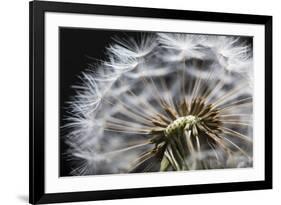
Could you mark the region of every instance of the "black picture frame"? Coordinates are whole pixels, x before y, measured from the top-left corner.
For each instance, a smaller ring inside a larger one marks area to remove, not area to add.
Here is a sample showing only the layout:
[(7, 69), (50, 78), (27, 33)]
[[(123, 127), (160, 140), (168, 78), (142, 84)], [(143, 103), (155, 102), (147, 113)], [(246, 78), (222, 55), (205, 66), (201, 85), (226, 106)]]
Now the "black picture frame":
[[(32, 1), (29, 6), (30, 16), (30, 81), (30, 105), (29, 110), (30, 138), (29, 149), (30, 155), (29, 159), (30, 163), (29, 168), (29, 202), (32, 204), (39, 204), (65, 202), (100, 200), (129, 198), (163, 196), (205, 193), (268, 189), (272, 188), (272, 16), (238, 14), (192, 11), (144, 8), (116, 6), (110, 6), (86, 4), (37, 1)], [(229, 183), (207, 184), (144, 188), (98, 191), (94, 191), (63, 193), (45, 193), (45, 161), (44, 163), (45, 155), (44, 138), (45, 128), (45, 96), (44, 65), (45, 61), (44, 56), (45, 28), (45, 19), (44, 14), (47, 12), (75, 13), (86, 14), (92, 14), (118, 16), (146, 17), (155, 18), (174, 19), (232, 23), (255, 24), (264, 25), (265, 29), (265, 114), (265, 180), (261, 181), (253, 181)]]

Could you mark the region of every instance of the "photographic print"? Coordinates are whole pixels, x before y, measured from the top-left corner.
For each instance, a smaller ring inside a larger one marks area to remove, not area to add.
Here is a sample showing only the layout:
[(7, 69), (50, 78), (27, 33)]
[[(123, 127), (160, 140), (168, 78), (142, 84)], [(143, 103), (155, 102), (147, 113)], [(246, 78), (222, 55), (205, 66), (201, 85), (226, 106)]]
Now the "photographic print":
[(249, 36), (237, 36), (195, 33), (174, 33), (139, 31), (59, 27), (60, 115), (60, 176), (70, 176), (120, 174), (155, 172), (189, 171), (221, 169), (240, 169), (253, 167), (253, 126), (252, 122), (253, 108), (253, 44), (253, 38)]
[(101, 5), (60, 2), (30, 1), (30, 42), (30, 60), (29, 155), (29, 201), (33, 204), (133, 198), (268, 189), (272, 189), (272, 16), (195, 11)]

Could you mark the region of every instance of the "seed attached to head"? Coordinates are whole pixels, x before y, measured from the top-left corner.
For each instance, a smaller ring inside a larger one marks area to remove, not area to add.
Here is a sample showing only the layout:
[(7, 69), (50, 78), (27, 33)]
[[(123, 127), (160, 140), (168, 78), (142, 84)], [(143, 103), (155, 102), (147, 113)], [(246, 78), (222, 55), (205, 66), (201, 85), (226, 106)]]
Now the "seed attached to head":
[(165, 136), (168, 137), (169, 137), (177, 133), (182, 133), (185, 128), (186, 130), (186, 127), (189, 127), (195, 124), (199, 121), (200, 121), (200, 118), (197, 117), (192, 115), (187, 115), (189, 116), (180, 117), (175, 120), (167, 126), (167, 127), (164, 131)]

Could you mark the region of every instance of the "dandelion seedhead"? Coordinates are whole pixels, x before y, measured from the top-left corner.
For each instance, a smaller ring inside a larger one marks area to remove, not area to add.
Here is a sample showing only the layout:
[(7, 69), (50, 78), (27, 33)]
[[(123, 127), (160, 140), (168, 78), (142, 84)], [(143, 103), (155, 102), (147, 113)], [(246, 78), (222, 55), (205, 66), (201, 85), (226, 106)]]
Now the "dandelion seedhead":
[(108, 174), (117, 173), (168, 171), (250, 167), (252, 163), (252, 88), (249, 76), (252, 74), (252, 54), (251, 45), (246, 38), (240, 37), (158, 33), (156, 34), (143, 34), (138, 39), (127, 36), (126, 38), (115, 38), (113, 43), (106, 49), (108, 60), (80, 75), (81, 83), (74, 87), (76, 94), (69, 103), (67, 109), (69, 114), (66, 118), (67, 122), (63, 127), (66, 131), (65, 142), (70, 147), (66, 154), (72, 165), (72, 175)]

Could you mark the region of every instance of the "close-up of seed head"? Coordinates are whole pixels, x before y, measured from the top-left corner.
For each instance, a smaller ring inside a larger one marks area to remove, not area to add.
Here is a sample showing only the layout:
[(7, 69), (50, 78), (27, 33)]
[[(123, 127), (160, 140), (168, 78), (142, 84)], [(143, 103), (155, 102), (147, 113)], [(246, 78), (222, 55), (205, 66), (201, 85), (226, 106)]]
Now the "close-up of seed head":
[(245, 37), (189, 34), (153, 33), (140, 33), (138, 38), (127, 36), (123, 37), (113, 36), (111, 44), (106, 47), (106, 60), (100, 60), (100, 63), (91, 66), (79, 75), (79, 83), (72, 86), (76, 93), (68, 102), (66, 107), (68, 115), (64, 116), (66, 122), (62, 127), (65, 131), (64, 142), (69, 148), (64, 154), (71, 165), (71, 171), (68, 175), (84, 175), (130, 173), (156, 172), (161, 171), (179, 171), (236, 168), (252, 167), (253, 163), (252, 119), (253, 109), (252, 63), (253, 59), (251, 37)]

